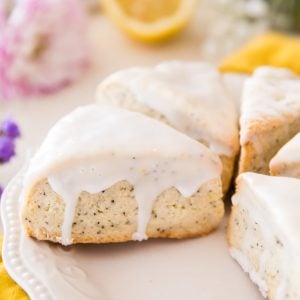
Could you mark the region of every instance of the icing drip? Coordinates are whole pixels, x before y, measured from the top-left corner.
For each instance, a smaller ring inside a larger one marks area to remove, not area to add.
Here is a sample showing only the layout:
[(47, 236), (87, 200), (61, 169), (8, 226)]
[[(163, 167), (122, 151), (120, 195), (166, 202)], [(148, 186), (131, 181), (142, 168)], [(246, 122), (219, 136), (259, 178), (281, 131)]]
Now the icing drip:
[(230, 255), (238, 262), (244, 271), (244, 272), (248, 273), (252, 281), (258, 286), (260, 291), (264, 298), (267, 296), (268, 288), (266, 282), (262, 279), (261, 274), (258, 273), (252, 268), (250, 263), (248, 259), (245, 254), (242, 251), (232, 248), (228, 251), (230, 251)]
[[(180, 131), (197, 140), (203, 141), (214, 151), (218, 154), (230, 156), (235, 155), (238, 150), (238, 141), (237, 116), (234, 102), (226, 88), (222, 77), (214, 66), (205, 63), (172, 61), (160, 64), (152, 68), (133, 68), (117, 72), (106, 79), (98, 88), (97, 97), (99, 103), (107, 103), (121, 105), (126, 97), (126, 93), (130, 93), (134, 100), (163, 115), (172, 126)], [(127, 107), (132, 110), (132, 105)], [(115, 89), (111, 88), (115, 84)]]
[(103, 191), (119, 181), (126, 180), (133, 185), (138, 208), (138, 228), (132, 239), (142, 240), (147, 238), (146, 231), (153, 204), (157, 196), (170, 187), (176, 187), (185, 198), (191, 196), (208, 180), (219, 177), (221, 170), (221, 164), (219, 158), (203, 145), (179, 132), (155, 120), (140, 114), (116, 108), (96, 105), (93, 105), (77, 109), (57, 123), (50, 131), (42, 146), (31, 162), (25, 181), (24, 197), (26, 198), (35, 184), (42, 178), (48, 178), (49, 183), (53, 189), (65, 202), (65, 211), (61, 241), (65, 245), (72, 243), (71, 233), (74, 214), (80, 192), (85, 191), (93, 194)]

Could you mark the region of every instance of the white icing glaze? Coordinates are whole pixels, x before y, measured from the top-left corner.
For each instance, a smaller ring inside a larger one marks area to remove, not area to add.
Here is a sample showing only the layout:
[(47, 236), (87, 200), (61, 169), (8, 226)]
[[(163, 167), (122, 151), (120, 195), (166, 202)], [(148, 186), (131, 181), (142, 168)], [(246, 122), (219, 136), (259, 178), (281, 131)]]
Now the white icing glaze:
[[(292, 169), (293, 164), (299, 164), (300, 162), (300, 133), (299, 133), (280, 149), (270, 162), (270, 170), (271, 170), (282, 165), (290, 166), (289, 170), (286, 170), (289, 175), (292, 176), (295, 171), (299, 171), (295, 173), (300, 174), (300, 169), (296, 170)], [(283, 172), (281, 175), (285, 175)]]
[[(299, 228), (300, 224), (300, 203), (299, 199), (300, 191), (300, 180), (292, 178), (267, 176), (253, 173), (243, 173), (238, 178), (238, 190), (232, 199), (233, 205), (239, 205), (246, 208), (252, 219), (259, 224), (265, 241), (265, 247), (260, 260), (260, 269), (258, 274), (263, 280), (263, 272), (266, 268), (266, 259), (271, 252), (267, 245), (272, 245), (272, 240), (276, 237), (284, 244), (284, 252), (280, 270), (281, 274), (280, 281), (277, 288), (276, 295), (276, 299), (280, 300), (284, 299), (287, 291), (289, 276), (291, 269), (295, 262), (299, 263), (300, 238)], [(252, 237), (247, 236), (248, 239)]]
[(286, 299), (287, 289), (288, 289), (289, 277), (291, 273), (292, 266), (291, 264), (292, 260), (289, 255), (289, 254), (286, 253), (285, 257), (284, 255), (284, 261), (283, 261), (281, 270), (282, 276), (282, 281), (281, 279), (277, 288), (276, 295), (276, 300), (282, 300)]
[(245, 254), (241, 251), (237, 249), (233, 248), (230, 248), (230, 254), (240, 265), (244, 271), (244, 272), (248, 273), (252, 281), (258, 286), (261, 293), (262, 293), (263, 297), (267, 297), (268, 288), (266, 282), (262, 279), (261, 274), (257, 273), (253, 267), (251, 265), (248, 259)]
[[(253, 124), (261, 124), (275, 119), (284, 121), (290, 116), (300, 117), (300, 78), (287, 69), (268, 67), (260, 67), (254, 72), (253, 76), (246, 80), (242, 98), (240, 122), (241, 126), (240, 139), (242, 145), (243, 145), (255, 137), (251, 135), (251, 131), (250, 129)], [(259, 152), (260, 144), (254, 141), (254, 144)], [(288, 127), (285, 128), (288, 134)]]
[(41, 147), (31, 161), (24, 183), (23, 199), (27, 197), (35, 184), (43, 178), (48, 178), (50, 185), (64, 200), (66, 205), (64, 222), (62, 228), (62, 243), (66, 245), (72, 243), (71, 232), (73, 219), (78, 197), (81, 192), (97, 193), (106, 189), (122, 180), (128, 180), (134, 187), (134, 192), (138, 206), (138, 229), (132, 239), (139, 240), (146, 239), (146, 227), (151, 214), (151, 209), (156, 197), (165, 190), (171, 187), (177, 188), (185, 197), (189, 197), (198, 190), (201, 185), (211, 179), (219, 177), (221, 170), (221, 163), (218, 157), (203, 145), (183, 134), (160, 122), (140, 114), (117, 108), (97, 105), (91, 105), (79, 108), (62, 119), (51, 129)]
[(237, 115), (234, 102), (224, 84), (223, 79), (215, 67), (206, 63), (173, 61), (163, 63), (151, 68), (133, 68), (120, 71), (110, 76), (98, 86), (97, 99), (99, 103), (108, 102), (114, 104), (120, 105), (129, 91), (135, 101), (145, 104), (151, 109), (158, 112), (165, 117), (172, 126), (190, 136), (198, 140), (206, 142), (210, 148), (218, 154), (232, 156), (236, 154), (238, 150), (238, 138)]
[[(255, 194), (255, 199), (252, 199), (251, 206), (256, 207), (266, 212), (272, 220), (272, 224), (276, 224), (277, 228), (285, 238), (284, 239), (295, 249), (300, 249), (300, 231), (298, 230), (300, 226), (300, 203), (299, 199), (300, 191), (300, 180), (298, 179), (284, 177), (270, 176), (253, 173), (244, 173), (238, 176), (238, 192), (233, 196), (232, 200), (235, 205), (242, 201), (243, 201), (244, 195), (245, 185)], [(266, 223), (264, 227), (268, 227), (271, 225)]]

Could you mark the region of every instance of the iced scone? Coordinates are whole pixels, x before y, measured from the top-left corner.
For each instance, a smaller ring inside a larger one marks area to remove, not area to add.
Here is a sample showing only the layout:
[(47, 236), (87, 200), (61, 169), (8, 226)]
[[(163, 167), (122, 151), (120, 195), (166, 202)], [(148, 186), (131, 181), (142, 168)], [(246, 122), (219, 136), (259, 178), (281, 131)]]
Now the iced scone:
[(142, 113), (165, 123), (208, 146), (212, 150), (221, 158), (223, 166), (222, 180), (225, 194), (229, 188), (234, 168), (235, 159), (239, 151), (238, 128), (237, 114), (233, 100), (224, 83), (222, 77), (214, 66), (206, 63), (194, 62), (170, 61), (151, 67), (125, 69), (117, 72), (105, 79), (99, 86), (97, 92), (97, 103), (107, 103)]
[(300, 132), (288, 142), (284, 145), (272, 159), (270, 163), (270, 174), (276, 176), (282, 176), (300, 178)]
[(270, 300), (296, 300), (300, 299), (300, 261), (299, 257), (300, 249), (300, 236), (299, 232), (300, 222), (300, 180), (292, 178), (270, 176), (252, 173), (244, 173), (238, 176), (237, 185), (237, 191), (232, 199), (233, 205), (228, 230), (228, 237), (231, 256), (240, 264), (244, 271), (248, 273), (253, 282), (257, 284), (262, 294)]
[(78, 243), (106, 243), (162, 237), (169, 238), (183, 238), (207, 234), (217, 227), (223, 217), (224, 209), (222, 198), (222, 189), (220, 176), (222, 169), (221, 163), (217, 155), (200, 143), (164, 124), (142, 114), (122, 109), (97, 105), (80, 107), (59, 121), (49, 132), (42, 145), (31, 161), (24, 180), (22, 221), (28, 235), (40, 240), (48, 240), (66, 245)]
[(300, 78), (293, 73), (286, 69), (267, 67), (261, 67), (256, 70), (251, 78), (247, 79), (244, 85), (244, 89), (242, 98), (240, 124), (240, 138), (241, 152), (239, 164), (239, 173), (246, 172), (254, 172), (264, 174), (269, 174), (269, 162), (281, 147), (300, 131)]

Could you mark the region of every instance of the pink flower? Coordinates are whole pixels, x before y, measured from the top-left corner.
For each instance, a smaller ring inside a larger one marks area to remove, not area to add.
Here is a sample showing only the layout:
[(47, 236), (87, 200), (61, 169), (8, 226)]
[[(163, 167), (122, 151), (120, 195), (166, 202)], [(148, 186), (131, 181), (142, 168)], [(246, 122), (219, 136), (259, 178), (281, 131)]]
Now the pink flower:
[(43, 94), (47, 94), (67, 85), (77, 79), (83, 71), (88, 66), (88, 53), (86, 35), (86, 17), (84, 8), (79, 0), (0, 0), (0, 98), (10, 98), (18, 96), (26, 96)]

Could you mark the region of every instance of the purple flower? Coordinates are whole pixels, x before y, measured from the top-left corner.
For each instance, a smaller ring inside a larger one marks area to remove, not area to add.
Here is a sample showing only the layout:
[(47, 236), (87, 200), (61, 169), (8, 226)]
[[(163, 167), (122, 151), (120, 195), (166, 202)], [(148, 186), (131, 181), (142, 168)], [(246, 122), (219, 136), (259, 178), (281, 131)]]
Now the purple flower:
[(0, 200), (2, 195), (3, 192), (3, 189), (0, 185)]
[(12, 119), (8, 118), (1, 124), (0, 131), (1, 132), (6, 136), (11, 138), (14, 139), (20, 136), (20, 131), (18, 126)]
[(4, 163), (9, 161), (15, 154), (15, 146), (14, 141), (10, 138), (6, 136), (0, 136), (0, 162)]

